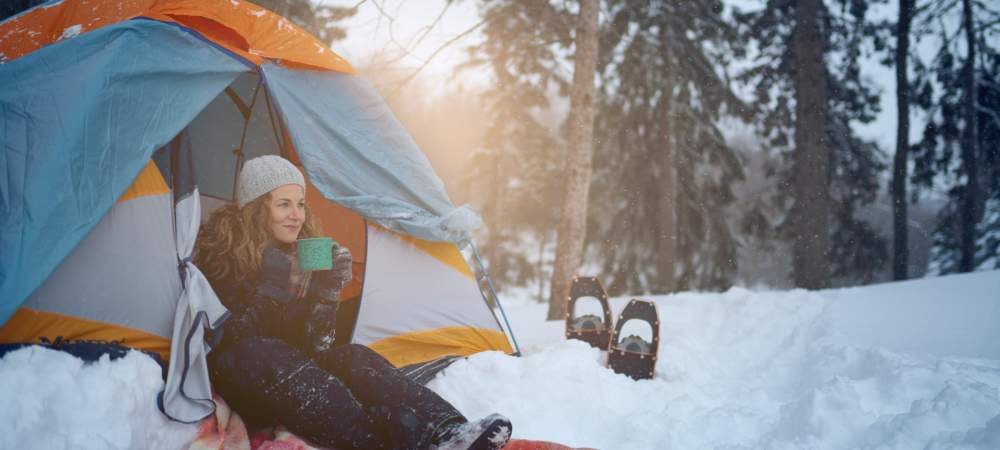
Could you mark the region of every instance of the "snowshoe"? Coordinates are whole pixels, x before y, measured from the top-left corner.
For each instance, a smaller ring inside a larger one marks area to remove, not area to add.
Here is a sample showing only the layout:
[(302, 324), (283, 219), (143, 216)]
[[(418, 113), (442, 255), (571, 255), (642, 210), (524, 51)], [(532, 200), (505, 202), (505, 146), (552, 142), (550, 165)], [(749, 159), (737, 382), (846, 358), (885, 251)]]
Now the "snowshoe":
[[(606, 293), (599, 280), (594, 277), (575, 277), (570, 288), (570, 295), (567, 303), (566, 326), (566, 339), (576, 339), (584, 341), (601, 350), (607, 350), (610, 341), (612, 324), (611, 313)], [(603, 312), (603, 318), (593, 314), (586, 314), (578, 317), (574, 316), (577, 300), (584, 297), (594, 297), (600, 302)]]
[[(633, 299), (626, 306), (618, 318), (617, 325), (611, 338), (608, 359), (608, 367), (617, 373), (624, 374), (636, 380), (653, 378), (659, 344), (659, 323), (657, 311), (654, 302)], [(650, 325), (652, 332), (652, 342), (647, 341), (641, 337), (635, 335), (621, 336), (624, 325), (631, 319), (646, 321)]]

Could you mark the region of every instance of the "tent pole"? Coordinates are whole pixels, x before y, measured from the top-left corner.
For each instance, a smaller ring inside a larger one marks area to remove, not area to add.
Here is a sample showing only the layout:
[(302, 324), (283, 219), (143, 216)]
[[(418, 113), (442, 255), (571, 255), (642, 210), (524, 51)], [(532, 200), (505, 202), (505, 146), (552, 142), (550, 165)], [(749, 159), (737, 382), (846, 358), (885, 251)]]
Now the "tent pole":
[[(245, 156), (243, 149), (245, 145), (249, 122), (252, 118), (254, 107), (263, 82), (263, 75), (259, 73), (259, 79), (253, 93), (252, 99), (250, 104), (246, 111), (244, 124), (242, 130), (239, 147), (232, 152), (237, 158), (235, 171), (233, 181), (233, 198), (236, 198), (237, 181), (244, 162)], [(240, 98), (236, 95), (236, 99)]]
[(490, 292), (494, 299), (496, 304), (498, 307), (514, 346), (514, 356), (521, 356), (520, 349), (515, 337), (514, 334), (491, 279), (485, 267), (478, 251), (477, 247), (471, 238), (464, 241), (471, 247), (476, 262), (478, 266), (481, 277), (486, 279)]

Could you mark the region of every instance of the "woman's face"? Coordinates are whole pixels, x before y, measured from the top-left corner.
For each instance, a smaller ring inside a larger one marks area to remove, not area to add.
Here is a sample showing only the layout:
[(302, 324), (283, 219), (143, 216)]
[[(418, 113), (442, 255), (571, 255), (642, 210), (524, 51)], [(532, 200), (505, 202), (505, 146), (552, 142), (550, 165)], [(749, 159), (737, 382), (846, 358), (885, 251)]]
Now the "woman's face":
[(296, 242), (305, 220), (305, 207), (304, 190), (300, 185), (288, 184), (277, 188), (271, 191), (268, 203), (270, 214), (269, 229), (274, 239), (279, 242), (289, 244)]

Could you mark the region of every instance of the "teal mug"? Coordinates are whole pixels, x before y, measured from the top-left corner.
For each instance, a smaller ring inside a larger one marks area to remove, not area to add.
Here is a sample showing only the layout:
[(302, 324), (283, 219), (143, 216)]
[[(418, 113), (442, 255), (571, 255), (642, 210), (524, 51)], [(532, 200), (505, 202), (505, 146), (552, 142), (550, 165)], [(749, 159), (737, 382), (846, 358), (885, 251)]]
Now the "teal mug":
[(302, 271), (310, 271), (331, 270), (333, 265), (332, 259), (333, 249), (336, 244), (332, 238), (326, 237), (317, 237), (313, 238), (298, 239), (297, 243), (297, 250), (299, 266)]

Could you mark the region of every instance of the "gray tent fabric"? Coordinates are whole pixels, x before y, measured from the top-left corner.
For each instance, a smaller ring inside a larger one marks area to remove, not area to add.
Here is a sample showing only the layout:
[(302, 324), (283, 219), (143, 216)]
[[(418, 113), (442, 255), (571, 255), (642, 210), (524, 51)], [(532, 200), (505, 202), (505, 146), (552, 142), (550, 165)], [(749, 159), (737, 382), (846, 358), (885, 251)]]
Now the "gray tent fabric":
[[(198, 173), (197, 185), (201, 194), (235, 202), (233, 190), (240, 160), (244, 161), (266, 154), (278, 154), (284, 144), (277, 114), (269, 100), (257, 72), (248, 72), (240, 75), (226, 88), (225, 93), (212, 100), (184, 130), (189, 139)], [(249, 118), (243, 114), (249, 112)]]
[(482, 220), (467, 204), (456, 208), (448, 197), (441, 180), (437, 177), (428, 160), (371, 85), (357, 75), (306, 70), (292, 70), (273, 64), (262, 64), (262, 68), (268, 89), (284, 118), (294, 145), (311, 181), (326, 198), (346, 207), (390, 229), (432, 241), (463, 242)]
[(25, 302), (22, 306), (35, 310), (119, 325), (169, 339), (173, 328), (172, 318), (181, 290), (181, 282), (176, 269), (177, 261), (173, 235), (171, 199), (169, 193), (144, 196), (117, 203), (69, 254), (43, 283)]
[(189, 423), (200, 421), (215, 412), (215, 405), (213, 401), (206, 357), (211, 349), (205, 339), (205, 329), (217, 330), (229, 314), (210, 286), (207, 279), (191, 261), (192, 254), (200, 224), (200, 196), (194, 182), (195, 178), (190, 146), (187, 144), (186, 135), (183, 133), (171, 143), (171, 174), (175, 203), (174, 211), (177, 254), (184, 287), (177, 303), (174, 318), (169, 369), (164, 392), (160, 396), (160, 409), (172, 420)]

